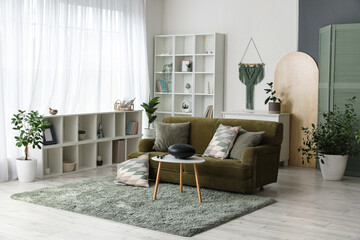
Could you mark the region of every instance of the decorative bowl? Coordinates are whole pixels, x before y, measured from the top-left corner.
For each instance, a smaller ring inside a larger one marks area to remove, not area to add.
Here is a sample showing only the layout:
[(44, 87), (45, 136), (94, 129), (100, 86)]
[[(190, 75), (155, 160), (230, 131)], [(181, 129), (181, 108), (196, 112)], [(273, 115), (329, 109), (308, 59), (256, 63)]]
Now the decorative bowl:
[(76, 164), (75, 162), (63, 162), (63, 172), (70, 172), (74, 171)]
[(196, 151), (194, 147), (190, 145), (186, 144), (172, 144), (168, 149), (169, 154), (170, 154), (176, 158), (183, 159), (185, 159), (194, 155)]

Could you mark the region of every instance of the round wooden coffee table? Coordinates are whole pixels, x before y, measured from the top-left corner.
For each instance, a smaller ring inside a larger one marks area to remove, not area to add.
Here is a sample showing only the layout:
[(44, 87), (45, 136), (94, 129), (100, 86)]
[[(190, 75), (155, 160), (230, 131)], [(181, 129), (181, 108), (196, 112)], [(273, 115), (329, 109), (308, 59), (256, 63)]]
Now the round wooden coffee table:
[(158, 158), (158, 156), (152, 157), (152, 160), (157, 161), (159, 162), (158, 167), (156, 182), (154, 193), (153, 200), (156, 200), (156, 197), (158, 189), (159, 182), (161, 171), (161, 166), (163, 162), (172, 163), (179, 163), (180, 165), (180, 173), (179, 171), (180, 177), (180, 192), (182, 192), (183, 178), (183, 164), (193, 164), (194, 168), (195, 177), (198, 195), (199, 204), (203, 202), (202, 201), (200, 187), (198, 176), (198, 173), (196, 164), (202, 163), (205, 162), (205, 159), (195, 156), (190, 157), (187, 159), (183, 159), (175, 158), (174, 156), (170, 155), (166, 155), (162, 158)]

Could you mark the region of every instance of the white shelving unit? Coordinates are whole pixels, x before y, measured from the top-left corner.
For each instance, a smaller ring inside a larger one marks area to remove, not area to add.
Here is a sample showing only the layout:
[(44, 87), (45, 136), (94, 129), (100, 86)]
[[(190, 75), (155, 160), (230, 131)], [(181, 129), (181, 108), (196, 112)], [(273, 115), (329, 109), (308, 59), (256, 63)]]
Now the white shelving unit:
[[(138, 142), (142, 136), (142, 123), (141, 125), (142, 113), (141, 109), (136, 111), (120, 112), (108, 112), (64, 115), (48, 116), (44, 118), (51, 123), (54, 128), (57, 141), (57, 144), (43, 146), (41, 150), (32, 148), (30, 154), (38, 159), (37, 177), (42, 178), (56, 176), (64, 174), (63, 169), (63, 162), (72, 162), (76, 163), (76, 167), (73, 172), (88, 170), (97, 168), (96, 160), (98, 155), (102, 157), (103, 166), (113, 165), (113, 141), (121, 140), (125, 141), (125, 149), (119, 154), (123, 154), (125, 160), (128, 153), (136, 151)], [(138, 121), (138, 131), (136, 135), (126, 135), (126, 126), (129, 121)], [(104, 134), (104, 138), (97, 138), (97, 128), (101, 121)], [(83, 140), (78, 140), (78, 130), (86, 130), (86, 138)], [(45, 174), (45, 168), (50, 168), (50, 174)]]
[[(159, 35), (155, 36), (154, 76), (154, 96), (160, 97), (160, 102), (157, 113), (158, 117), (157, 120), (161, 120), (169, 116), (194, 116), (203, 117), (208, 106), (213, 104), (213, 117), (220, 117), (223, 110), (223, 86), (224, 64), (224, 34), (213, 33), (207, 34), (188, 34), (166, 35)], [(171, 82), (168, 86), (168, 92), (161, 92), (157, 91), (157, 81), (164, 80), (162, 76), (162, 70), (165, 64), (172, 64)], [(181, 72), (181, 64), (183, 60), (190, 60), (192, 63), (192, 72)], [(182, 112), (181, 103), (186, 99), (191, 105), (191, 110), (188, 112)], [(185, 89), (185, 84), (191, 84), (191, 90)]]

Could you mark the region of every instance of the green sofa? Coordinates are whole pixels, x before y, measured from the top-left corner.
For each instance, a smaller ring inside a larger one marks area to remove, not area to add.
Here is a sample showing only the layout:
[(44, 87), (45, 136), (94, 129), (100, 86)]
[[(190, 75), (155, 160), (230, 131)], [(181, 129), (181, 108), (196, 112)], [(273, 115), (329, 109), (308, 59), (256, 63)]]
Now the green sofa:
[[(198, 169), (200, 185), (202, 187), (244, 193), (249, 193), (263, 186), (277, 181), (280, 150), (283, 136), (283, 125), (280, 123), (264, 121), (233, 119), (200, 118), (198, 117), (170, 117), (163, 120), (164, 123), (176, 123), (191, 122), (190, 127), (189, 144), (195, 147), (197, 156), (201, 156), (207, 147), (219, 125), (240, 126), (246, 130), (251, 132), (266, 131), (262, 141), (259, 146), (247, 148), (243, 152), (241, 161), (233, 159), (220, 159), (208, 157), (204, 157), (205, 162), (197, 165)], [(164, 182), (179, 183), (179, 174), (180, 168), (179, 164), (163, 163), (162, 165), (160, 181)], [(159, 155), (166, 154), (165, 152), (157, 152), (153, 150), (154, 139), (143, 139), (139, 141), (138, 152), (133, 152), (128, 155), (128, 159), (137, 157), (145, 153), (149, 153), (151, 157)], [(183, 183), (187, 185), (196, 186), (194, 171), (192, 164), (183, 164)], [(151, 180), (156, 178), (158, 163), (157, 161), (150, 160), (149, 176)]]

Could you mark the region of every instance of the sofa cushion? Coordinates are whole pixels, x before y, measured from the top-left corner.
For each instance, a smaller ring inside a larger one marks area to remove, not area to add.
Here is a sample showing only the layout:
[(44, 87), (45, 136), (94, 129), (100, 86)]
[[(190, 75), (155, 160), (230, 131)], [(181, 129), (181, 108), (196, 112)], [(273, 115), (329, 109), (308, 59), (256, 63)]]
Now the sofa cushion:
[[(207, 175), (214, 176), (214, 180), (216, 177), (231, 178), (242, 180), (247, 179), (251, 177), (251, 165), (247, 164), (244, 164), (237, 160), (231, 159), (221, 159), (209, 157), (203, 157), (205, 160), (205, 162), (197, 165), (198, 172), (200, 176), (203, 175)], [(183, 164), (184, 168), (184, 172), (190, 173), (194, 173), (194, 169), (193, 164)], [(201, 186), (201, 181), (200, 184)]]
[(182, 123), (167, 123), (155, 122), (156, 134), (156, 136), (154, 144), (154, 150), (166, 152), (164, 151), (168, 151), (168, 147), (169, 147), (174, 144), (187, 144), (189, 141), (189, 136), (190, 122)]
[(239, 127), (235, 127), (227, 126), (220, 124), (220, 125), (217, 130), (204, 153), (203, 156), (205, 156), (224, 159), (228, 156), (229, 152), (232, 147), (239, 130)]
[(117, 185), (127, 185), (134, 186), (149, 187), (148, 181), (149, 173), (149, 156), (147, 153), (136, 158), (128, 160), (117, 165), (117, 176), (114, 182)]
[(237, 137), (231, 150), (229, 154), (230, 158), (241, 160), (242, 156), (242, 153), (246, 148), (251, 147), (257, 146), (261, 141), (265, 132), (264, 131), (258, 132), (249, 132), (243, 129), (240, 129)]
[[(149, 152), (150, 164), (150, 169), (156, 169), (157, 171), (158, 163), (160, 162), (151, 159), (152, 157), (161, 155), (168, 154), (168, 152)], [(179, 172), (180, 168), (179, 164), (173, 163), (169, 163), (163, 162), (161, 170), (174, 171)], [(128, 158), (134, 158), (140, 156), (144, 154), (144, 152), (134, 152), (130, 154), (129, 153)]]
[(190, 122), (190, 129), (189, 144), (193, 146), (196, 150), (196, 153), (201, 154), (203, 154), (208, 145), (212, 138), (216, 129), (214, 129), (217, 119), (212, 118), (190, 117), (168, 117), (163, 120), (163, 122), (168, 123), (173, 123)]

